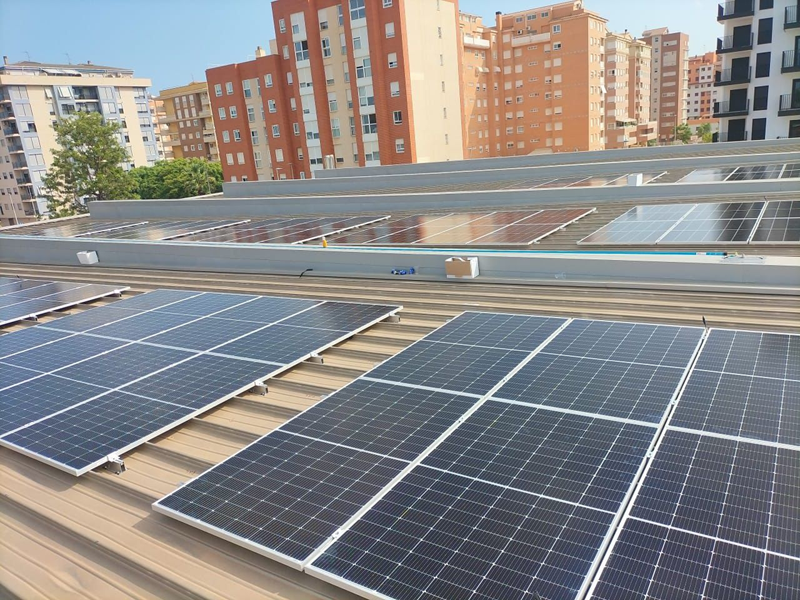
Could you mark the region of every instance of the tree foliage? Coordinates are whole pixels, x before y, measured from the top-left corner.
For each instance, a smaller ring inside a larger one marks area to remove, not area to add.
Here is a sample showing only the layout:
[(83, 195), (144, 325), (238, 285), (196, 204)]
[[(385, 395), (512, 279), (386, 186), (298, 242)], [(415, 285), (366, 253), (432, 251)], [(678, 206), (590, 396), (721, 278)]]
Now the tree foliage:
[(691, 141), (692, 135), (691, 128), (687, 124), (683, 123), (675, 127), (675, 139), (687, 144)]
[(146, 199), (169, 198), (182, 198), (220, 192), (222, 188), (223, 175), (221, 165), (197, 158), (157, 162), (153, 167), (140, 167), (133, 169), (130, 173), (140, 198)]
[(53, 217), (60, 217), (86, 212), (88, 201), (130, 198), (134, 192), (130, 178), (120, 164), (129, 160), (127, 151), (119, 142), (120, 124), (113, 122), (105, 122), (99, 113), (80, 112), (74, 115), (59, 120), (53, 126), (57, 143), (49, 169), (43, 179), (44, 190), (48, 201), (48, 209)]
[(713, 135), (711, 125), (710, 123), (704, 123), (699, 125), (696, 132), (699, 138), (700, 137), (704, 143), (709, 143), (713, 141)]

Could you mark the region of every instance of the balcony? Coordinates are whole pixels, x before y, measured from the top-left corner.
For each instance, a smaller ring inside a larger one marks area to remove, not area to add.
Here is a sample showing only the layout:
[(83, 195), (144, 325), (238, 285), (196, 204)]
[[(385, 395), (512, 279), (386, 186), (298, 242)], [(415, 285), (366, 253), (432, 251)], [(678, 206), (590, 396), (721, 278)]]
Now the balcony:
[(749, 138), (749, 134), (746, 130), (739, 132), (719, 132), (718, 142), (722, 142), (747, 141)]
[(752, 67), (749, 66), (745, 69), (741, 68), (725, 69), (721, 71), (716, 71), (715, 76), (714, 86), (717, 87), (729, 85), (746, 84), (750, 82), (752, 74)]
[(789, 6), (785, 7), (784, 16), (784, 30), (789, 29), (796, 28), (800, 27), (800, 22), (798, 19), (798, 6), (797, 4), (793, 6)]
[(0, 111), (0, 120), (14, 120), (16, 119), (14, 113), (11, 111)]
[(721, 21), (738, 18), (752, 16), (754, 15), (754, 0), (730, 0), (730, 1), (722, 3), (718, 5), (718, 13), (717, 20)]
[(15, 123), (11, 123), (10, 126), (6, 127), (3, 128), (3, 133), (8, 137), (15, 136), (19, 136), (19, 132), (17, 128)]
[(10, 153), (11, 154), (24, 152), (24, 150), (21, 144), (13, 143), (9, 142), (7, 146), (9, 154)]
[(732, 101), (715, 102), (713, 109), (713, 117), (731, 117), (746, 116), (749, 112), (750, 100), (747, 99), (743, 101)]
[(780, 100), (778, 116), (791, 116), (800, 115), (800, 98), (795, 95), (794, 99), (792, 94), (785, 94), (780, 96)]
[(800, 72), (800, 55), (794, 50), (787, 50), (783, 52), (781, 73)]
[(722, 38), (717, 38), (717, 47), (716, 52), (719, 54), (748, 51), (753, 48), (754, 35), (751, 31), (750, 35), (738, 36), (734, 35), (726, 36)]

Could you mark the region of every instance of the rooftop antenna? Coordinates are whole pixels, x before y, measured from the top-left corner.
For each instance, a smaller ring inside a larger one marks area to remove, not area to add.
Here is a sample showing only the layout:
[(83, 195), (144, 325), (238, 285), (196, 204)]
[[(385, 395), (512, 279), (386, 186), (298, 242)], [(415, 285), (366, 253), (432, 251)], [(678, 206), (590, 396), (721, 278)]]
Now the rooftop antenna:
[(706, 331), (708, 331), (708, 327), (705, 316), (702, 316), (702, 319), (703, 325)]
[(65, 52), (66, 53), (64, 53), (68, 60), (68, 64), (72, 65), (71, 64), (71, 59), (69, 54)]
[(30, 55), (28, 51), (24, 51), (25, 56), (26, 55), (28, 62), (32, 61), (31, 60)]

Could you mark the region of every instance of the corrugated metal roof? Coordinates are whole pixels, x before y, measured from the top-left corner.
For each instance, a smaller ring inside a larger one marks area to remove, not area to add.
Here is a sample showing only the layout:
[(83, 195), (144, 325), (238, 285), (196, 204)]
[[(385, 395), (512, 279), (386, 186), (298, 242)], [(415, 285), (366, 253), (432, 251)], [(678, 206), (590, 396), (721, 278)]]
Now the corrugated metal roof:
[(304, 363), (270, 382), (268, 395), (242, 395), (127, 454), (125, 460), (128, 470), (119, 477), (101, 469), (78, 479), (6, 449), (0, 449), (0, 593), (23, 598), (261, 598), (288, 599), (351, 598), (355, 596), (268, 559), (153, 512), (150, 504), (188, 479), (226, 457), (394, 353), (464, 309), (699, 324), (702, 315), (713, 326), (782, 330), (800, 329), (800, 305), (796, 297), (619, 288), (493, 284), (428, 283), (401, 279), (369, 280), (95, 268), (46, 267), (0, 264), (1, 275), (27, 275), (81, 281), (119, 282), (131, 285), (134, 293), (160, 287), (258, 293), (345, 300), (389, 300), (404, 304), (400, 323), (382, 323), (323, 353), (324, 364)]

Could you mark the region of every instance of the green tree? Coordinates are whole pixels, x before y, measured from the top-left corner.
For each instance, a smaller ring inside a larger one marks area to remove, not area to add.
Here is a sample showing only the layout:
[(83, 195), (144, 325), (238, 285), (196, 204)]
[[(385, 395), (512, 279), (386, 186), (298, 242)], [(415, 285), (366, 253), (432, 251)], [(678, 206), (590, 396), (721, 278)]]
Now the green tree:
[(687, 124), (683, 123), (675, 127), (675, 139), (687, 144), (691, 141), (692, 135), (691, 129)]
[(222, 188), (223, 175), (221, 165), (198, 158), (192, 158), (158, 162), (153, 167), (140, 167), (132, 170), (131, 174), (140, 198), (146, 199), (169, 198), (182, 198), (220, 192)]
[(713, 141), (713, 136), (711, 127), (711, 123), (704, 123), (697, 127), (697, 135), (701, 138), (704, 143), (709, 143)]
[(120, 164), (129, 160), (127, 150), (119, 142), (120, 124), (113, 122), (105, 122), (99, 113), (80, 112), (59, 120), (53, 125), (57, 144), (50, 167), (43, 179), (45, 194), (48, 200), (48, 208), (52, 215), (61, 217), (87, 212), (87, 203), (96, 200), (119, 199), (131, 198), (134, 190), (131, 179)]

